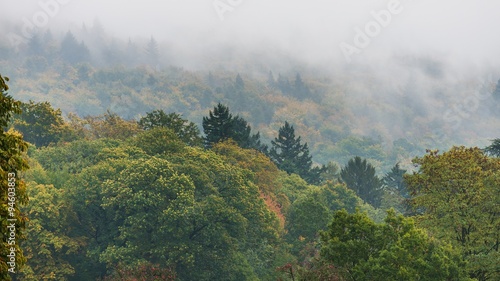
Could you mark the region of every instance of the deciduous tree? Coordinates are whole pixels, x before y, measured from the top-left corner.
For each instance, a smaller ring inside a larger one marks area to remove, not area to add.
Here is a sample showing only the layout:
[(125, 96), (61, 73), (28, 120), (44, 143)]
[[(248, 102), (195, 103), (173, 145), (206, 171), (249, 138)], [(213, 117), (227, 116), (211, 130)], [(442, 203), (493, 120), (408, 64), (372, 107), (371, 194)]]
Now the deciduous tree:
[(21, 177), (22, 171), (28, 170), (28, 165), (25, 154), (28, 148), (28, 144), (23, 139), (21, 134), (13, 130), (5, 131), (14, 114), (21, 114), (21, 103), (13, 99), (7, 92), (9, 88), (6, 83), (9, 79), (0, 75), (0, 178), (0, 225), (2, 228), (0, 232), (1, 243), (0, 244), (0, 280), (11, 280), (10, 272), (14, 271), (16, 274), (26, 261), (20, 244), (24, 237), (25, 224), (27, 220), (26, 216), (21, 211), (21, 206), (28, 202), (28, 197), (25, 184)]
[(411, 175), (405, 175), (412, 198), (411, 203), (423, 213), (419, 218), (419, 223), (429, 229), (434, 236), (450, 242), (461, 250), (463, 256), (467, 263), (467, 267), (470, 277), (482, 281), (500, 279), (499, 265), (500, 261), (499, 243), (500, 239), (500, 184), (500, 159), (487, 157), (479, 148), (467, 148), (462, 146), (452, 148), (448, 151), (441, 154), (436, 151), (429, 151), (423, 158), (416, 158), (412, 161), (419, 166), (419, 171)]

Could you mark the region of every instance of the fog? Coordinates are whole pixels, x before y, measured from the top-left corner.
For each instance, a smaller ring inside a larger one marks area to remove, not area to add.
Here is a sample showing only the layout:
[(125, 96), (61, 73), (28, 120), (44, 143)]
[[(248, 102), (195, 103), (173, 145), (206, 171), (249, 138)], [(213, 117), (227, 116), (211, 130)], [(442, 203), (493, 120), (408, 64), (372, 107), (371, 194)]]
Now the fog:
[[(122, 39), (154, 36), (159, 41), (183, 48), (185, 53), (196, 56), (208, 46), (237, 46), (255, 50), (262, 49), (278, 49), (306, 62), (315, 63), (341, 64), (347, 62), (339, 45), (343, 42), (353, 45), (357, 27), (363, 30), (374, 17), (371, 12), (377, 13), (391, 5), (397, 6), (398, 14), (392, 14), (390, 20), (370, 39), (370, 43), (351, 58), (355, 63), (402, 53), (440, 55), (445, 59), (466, 64), (495, 64), (500, 61), (496, 53), (500, 46), (500, 38), (495, 35), (495, 27), (499, 26), (500, 20), (498, 13), (500, 2), (492, 0), (476, 2), (468, 1), (367, 1), (325, 1), (319, 0), (307, 1), (221, 0), (213, 1), (175, 0), (161, 1), (150, 0), (136, 1), (58, 0), (23, 1), (18, 2), (2, 0), (0, 14), (3, 24), (7, 19), (15, 24), (23, 24), (23, 17), (32, 21), (37, 12), (44, 11), (43, 6), (50, 7), (53, 13), (42, 27), (65, 31), (70, 27), (92, 26), (97, 18), (108, 34)], [(55, 2), (58, 7), (52, 7)]]
[[(84, 28), (102, 28), (108, 37), (125, 42), (129, 40), (145, 42), (153, 36), (163, 49), (169, 51), (168, 63), (190, 69), (208, 70), (215, 67), (246, 73), (259, 70), (261, 75), (267, 71), (296, 73), (297, 69), (334, 77), (340, 81), (352, 80), (349, 84), (356, 84), (342, 89), (349, 99), (347, 104), (374, 101), (381, 103), (380, 112), (364, 112), (359, 108), (358, 114), (401, 128), (410, 125), (395, 117), (398, 113), (385, 112), (382, 103), (401, 103), (402, 110), (406, 106), (416, 107), (422, 116), (432, 116), (450, 130), (455, 131), (460, 118), (460, 126), (476, 126), (491, 113), (483, 108), (489, 101), (485, 98), (475, 100), (472, 108), (465, 114), (455, 108), (468, 105), (466, 99), (481, 88), (490, 89), (499, 77), (500, 63), (500, 37), (496, 36), (496, 29), (500, 24), (500, 1), (491, 0), (477, 1), (438, 1), (380, 0), (337, 1), (315, 0), (308, 1), (220, 0), (199, 1), (191, 0), (155, 0), (129, 1), (65, 0), (15, 1), (0, 0), (0, 35), (5, 38), (7, 31), (21, 35), (27, 22), (43, 21), (39, 24), (41, 30), (49, 29), (60, 36), (68, 30), (78, 31)], [(500, 131), (486, 130), (480, 125), (476, 137), (485, 139), (500, 135)], [(361, 128), (369, 125), (360, 123), (354, 125)], [(43, 18), (40, 13), (50, 15)], [(469, 87), (458, 87), (458, 83)]]

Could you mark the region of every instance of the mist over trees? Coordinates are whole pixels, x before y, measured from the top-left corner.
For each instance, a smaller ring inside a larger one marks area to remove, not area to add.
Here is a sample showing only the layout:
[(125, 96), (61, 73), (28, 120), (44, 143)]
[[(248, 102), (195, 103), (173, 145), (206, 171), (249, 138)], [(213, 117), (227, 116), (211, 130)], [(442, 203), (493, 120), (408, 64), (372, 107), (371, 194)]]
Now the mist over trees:
[[(195, 57), (187, 45), (182, 47), (163, 37), (148, 30), (140, 37), (116, 38), (97, 20), (91, 25), (65, 26), (63, 30), (33, 29), (28, 39), (15, 46), (0, 41), (0, 69), (12, 79), (0, 77), (1, 177), (4, 203), (9, 196), (9, 184), (16, 183), (18, 204), (14, 209), (18, 274), (11, 278), (5, 258), (0, 259), (1, 280), (171, 280), (463, 280), (490, 281), (499, 280), (499, 191), (500, 119), (498, 115), (500, 89), (498, 77), (485, 77), (482, 71), (466, 76), (445, 58), (429, 55), (400, 53), (379, 60), (361, 56), (350, 65), (324, 59), (331, 67), (315, 66), (269, 46), (260, 49), (202, 44), (193, 48), (201, 51)], [(3, 234), (3, 257), (10, 253), (8, 236)], [(1, 217), (4, 226), (9, 225), (8, 206)], [(23, 27), (7, 25), (6, 30), (17, 32)], [(388, 72), (378, 71), (381, 64)]]

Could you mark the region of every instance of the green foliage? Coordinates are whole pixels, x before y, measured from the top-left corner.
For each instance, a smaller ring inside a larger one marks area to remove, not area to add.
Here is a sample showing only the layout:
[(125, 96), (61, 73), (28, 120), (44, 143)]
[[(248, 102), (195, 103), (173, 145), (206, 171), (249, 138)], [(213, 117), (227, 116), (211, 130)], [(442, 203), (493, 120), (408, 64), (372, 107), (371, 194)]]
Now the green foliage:
[(346, 210), (335, 212), (333, 219), (326, 232), (321, 233), (322, 246), (321, 251), (321, 257), (327, 262), (338, 268), (341, 275), (347, 280), (469, 280), (464, 277), (459, 255), (452, 250), (450, 246), (441, 243), (430, 237), (421, 229), (415, 227), (413, 221), (402, 216), (397, 216), (393, 210), (388, 211), (385, 221), (381, 224), (374, 223), (366, 214), (357, 212), (349, 216)]
[(153, 156), (158, 154), (167, 153), (173, 153), (178, 152), (185, 146), (183, 141), (180, 140), (178, 136), (170, 129), (163, 127), (158, 127), (153, 129), (145, 131), (130, 139), (130, 143), (134, 146), (141, 148), (145, 152), (149, 155)]
[(59, 189), (54, 188), (54, 186), (28, 183), (28, 194), (30, 198), (30, 204), (23, 210), (29, 218), (27, 225), (26, 240), (23, 244), (25, 255), (28, 260), (27, 263), (20, 272), (20, 278), (23, 280), (72, 280), (70, 277), (75, 273), (74, 269), (68, 261), (68, 254), (75, 253), (80, 249), (82, 241), (67, 236), (67, 226), (71, 225), (71, 221), (75, 219), (74, 215), (70, 206), (65, 202), (64, 191)]
[(409, 194), (403, 177), (406, 172), (406, 170), (400, 168), (399, 163), (397, 163), (382, 179), (383, 184), (388, 188), (397, 192), (402, 196), (405, 198), (409, 198)]
[(62, 113), (60, 109), (55, 110), (51, 106), (49, 102), (44, 102), (36, 103), (30, 100), (28, 103), (22, 103), (21, 106), (22, 113), (17, 116), (16, 117), (13, 122), (13, 127), (23, 134), (23, 138), (27, 141), (37, 146), (38, 147), (47, 146), (58, 142), (65, 134), (66, 127), (64, 125), (64, 121), (62, 117)]
[(366, 159), (362, 160), (361, 157), (356, 156), (348, 162), (348, 163), (341, 171), (340, 175), (342, 180), (347, 186), (349, 188), (356, 192), (357, 195), (366, 202), (376, 207), (380, 206), (382, 194), (382, 184), (379, 178), (375, 174), (375, 168), (371, 164), (367, 163)]
[(312, 156), (309, 155), (309, 149), (307, 143), (303, 144), (301, 142), (301, 137), (295, 137), (295, 129), (287, 122), (279, 130), (278, 137), (272, 141), (272, 147), (269, 153), (270, 157), (280, 169), (285, 171), (290, 174), (294, 173), (299, 175), (308, 182), (313, 184), (319, 182), (321, 173), (323, 172), (323, 168), (312, 168)]
[(498, 157), (500, 157), (500, 139), (494, 139), (491, 144), (484, 149), (485, 153), (491, 156)]
[[(27, 219), (21, 211), (21, 207), (29, 202), (25, 184), (21, 177), (23, 171), (28, 170), (28, 164), (25, 155), (29, 145), (23, 140), (22, 135), (13, 130), (5, 131), (7, 126), (11, 120), (14, 113), (19, 114), (21, 103), (15, 100), (7, 94), (8, 87), (6, 83), (9, 79), (0, 75), (0, 124), (1, 128), (0, 135), (0, 203), (0, 224), (1, 228), (0, 235), (1, 240), (0, 249), (0, 280), (12, 280), (8, 272), (9, 268), (13, 268), (16, 273), (22, 268), (26, 260), (20, 244), (24, 237), (25, 226)], [(14, 251), (13, 261), (16, 267), (9, 266), (7, 261), (7, 255), (11, 255)], [(8, 200), (12, 197), (16, 201)], [(14, 234), (14, 240), (11, 238)]]
[(200, 136), (200, 132), (197, 126), (192, 122), (187, 121), (189, 120), (182, 119), (180, 114), (174, 113), (167, 114), (162, 110), (156, 110), (148, 113), (143, 117), (139, 120), (139, 124), (142, 129), (147, 130), (157, 127), (165, 127), (170, 129), (184, 142), (188, 145), (193, 146), (198, 146), (202, 144), (202, 139)]
[(211, 111), (209, 111), (209, 117), (203, 117), (203, 127), (205, 135), (205, 143), (207, 147), (209, 147), (218, 142), (230, 139), (234, 140), (240, 147), (247, 148), (253, 148), (262, 151), (267, 151), (267, 146), (261, 144), (260, 139), (260, 134), (258, 133), (251, 136), (251, 128), (243, 118), (238, 116), (234, 117), (232, 115), (229, 111), (229, 108), (220, 103)]
[(111, 275), (105, 277), (102, 281), (176, 281), (176, 276), (175, 271), (171, 268), (163, 268), (158, 265), (153, 265), (148, 263), (144, 263), (136, 267), (130, 267), (119, 265), (116, 267)]
[(130, 120), (125, 120), (116, 114), (108, 111), (104, 114), (99, 116), (89, 116), (85, 118), (83, 124), (81, 125), (91, 127), (88, 129), (82, 129), (85, 131), (89, 138), (94, 139), (103, 138), (107, 138), (123, 140), (135, 135), (141, 131), (137, 122)]
[(429, 151), (423, 158), (414, 158), (414, 163), (420, 165), (418, 173), (405, 176), (412, 198), (412, 203), (417, 211), (421, 212), (419, 223), (429, 229), (433, 235), (449, 242), (460, 249), (463, 257), (467, 262), (467, 270), (471, 278), (475, 278), (479, 280), (496, 280), (500, 278), (498, 267), (500, 263), (499, 244), (500, 222), (500, 196), (500, 160), (496, 158), (489, 158), (478, 148), (468, 148), (462, 147), (452, 147), (449, 151), (440, 154), (436, 151)]

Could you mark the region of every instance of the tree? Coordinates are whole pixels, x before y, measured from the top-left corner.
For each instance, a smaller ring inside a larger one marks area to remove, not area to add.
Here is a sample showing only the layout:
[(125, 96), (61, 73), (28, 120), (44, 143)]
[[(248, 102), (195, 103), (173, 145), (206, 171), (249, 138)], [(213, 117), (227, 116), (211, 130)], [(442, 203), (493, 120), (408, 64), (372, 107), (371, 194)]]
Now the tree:
[(60, 53), (62, 59), (67, 62), (71, 64), (76, 64), (81, 62), (90, 61), (90, 52), (86, 46), (83, 42), (79, 43), (77, 41), (73, 34), (69, 30), (61, 42)]
[(292, 92), (294, 96), (300, 99), (304, 99), (310, 97), (310, 91), (306, 84), (303, 81), (299, 73), (297, 73), (295, 78), (293, 90)]
[(478, 147), (470, 148), (461, 146), (452, 148), (448, 151), (441, 154), (436, 151), (429, 151), (423, 158), (416, 158), (412, 161), (419, 166), (419, 170), (411, 175), (404, 175), (412, 198), (411, 202), (414, 207), (422, 212), (417, 221), (431, 232), (433, 236), (448, 241), (461, 250), (463, 257), (467, 262), (467, 270), (471, 278), (475, 278), (481, 281), (500, 279), (500, 272), (498, 266), (500, 262), (499, 242), (500, 238), (500, 180), (500, 159), (487, 157)]
[[(320, 171), (312, 170), (312, 156), (309, 155), (309, 151), (307, 143), (303, 144), (301, 142), (301, 137), (295, 137), (295, 129), (287, 122), (279, 130), (278, 137), (271, 141), (272, 145), (269, 155), (270, 157), (280, 169), (285, 171), (290, 174), (294, 173), (299, 175), (310, 183), (319, 179)], [(313, 171), (317, 176), (310, 173)]]
[(493, 97), (498, 100), (500, 99), (500, 78), (497, 82), (497, 84), (493, 93)]
[[(491, 156), (498, 157), (500, 157), (500, 139), (497, 138), (497, 139), (492, 140), (492, 143), (484, 149), (485, 153)], [(499, 81), (500, 83), (500, 80)]]
[(240, 74), (237, 74), (235, 81), (235, 88), (238, 90), (243, 90), (245, 86), (243, 79), (241, 78)]
[(102, 138), (107, 138), (118, 139), (123, 140), (135, 135), (141, 131), (137, 122), (132, 120), (125, 120), (123, 119), (115, 113), (108, 111), (104, 114), (99, 116), (89, 116), (85, 118), (85, 122), (90, 128), (85, 130), (89, 137), (93, 139)]
[(57, 143), (64, 135), (65, 128), (61, 110), (52, 108), (49, 102), (44, 102), (36, 103), (30, 100), (28, 103), (22, 103), (21, 105), (22, 113), (14, 118), (13, 127), (17, 130), (22, 133), (25, 140), (39, 147), (46, 146), (52, 143)]
[(2, 203), (0, 206), (0, 224), (3, 228), (0, 232), (1, 241), (0, 248), (0, 280), (11, 280), (9, 273), (18, 272), (22, 267), (26, 261), (20, 243), (24, 237), (25, 226), (27, 219), (21, 211), (21, 206), (27, 204), (28, 198), (24, 181), (20, 177), (21, 173), (29, 168), (25, 156), (29, 145), (24, 141), (21, 134), (13, 130), (5, 131), (13, 115), (21, 113), (21, 103), (13, 99), (7, 92), (9, 88), (6, 83), (9, 79), (0, 75), (0, 125), (2, 129), (0, 133), (0, 199)]
[(145, 114), (147, 115), (139, 120), (139, 124), (142, 129), (147, 130), (157, 127), (163, 127), (171, 129), (178, 137), (188, 145), (192, 146), (196, 146), (201, 145), (202, 141), (199, 129), (196, 124), (187, 120), (183, 119), (180, 114), (174, 113), (167, 114), (162, 110), (156, 110)]
[(424, 230), (415, 227), (413, 220), (396, 214), (393, 209), (388, 211), (384, 223), (378, 224), (374, 222), (364, 213), (357, 212), (349, 215), (344, 209), (335, 213), (327, 231), (321, 233), (321, 256), (324, 261), (338, 269), (344, 280), (372, 280), (377, 281), (394, 280), (469, 280), (464, 275), (460, 256), (452, 250), (450, 246), (428, 236)]
[(147, 57), (147, 62), (152, 65), (155, 66), (159, 63), (159, 50), (157, 41), (151, 36), (150, 40), (147, 45), (145, 49), (146, 59)]
[(403, 198), (408, 199), (409, 199), (410, 196), (403, 177), (407, 170), (403, 169), (400, 168), (399, 163), (396, 164), (396, 165), (392, 167), (390, 172), (386, 173), (382, 180), (383, 184), (399, 193)]
[(273, 74), (272, 71), (269, 71), (268, 75), (267, 82), (268, 87), (273, 88), (277, 87), (276, 86), (276, 82)]
[(76, 272), (69, 262), (68, 254), (77, 254), (81, 245), (78, 240), (68, 236), (67, 228), (71, 226), (71, 221), (75, 219), (73, 211), (63, 196), (64, 190), (55, 188), (51, 185), (38, 184), (31, 182), (28, 185), (30, 203), (24, 210), (29, 217), (25, 243), (23, 245), (25, 249), (25, 254), (27, 258), (27, 263), (20, 272), (23, 280), (66, 280)]
[(268, 147), (260, 142), (260, 133), (251, 135), (251, 128), (243, 118), (238, 116), (234, 117), (229, 112), (229, 108), (220, 103), (214, 108), (213, 112), (209, 110), (209, 117), (203, 117), (202, 125), (205, 133), (205, 145), (209, 147), (218, 142), (233, 139), (241, 148), (251, 148), (266, 152)]
[(367, 163), (366, 159), (363, 160), (357, 156), (350, 160), (349, 160), (347, 165), (342, 169), (340, 174), (342, 182), (346, 184), (348, 188), (352, 189), (362, 199), (376, 208), (380, 206), (382, 194), (382, 184), (379, 178), (375, 174), (375, 168), (371, 164)]

